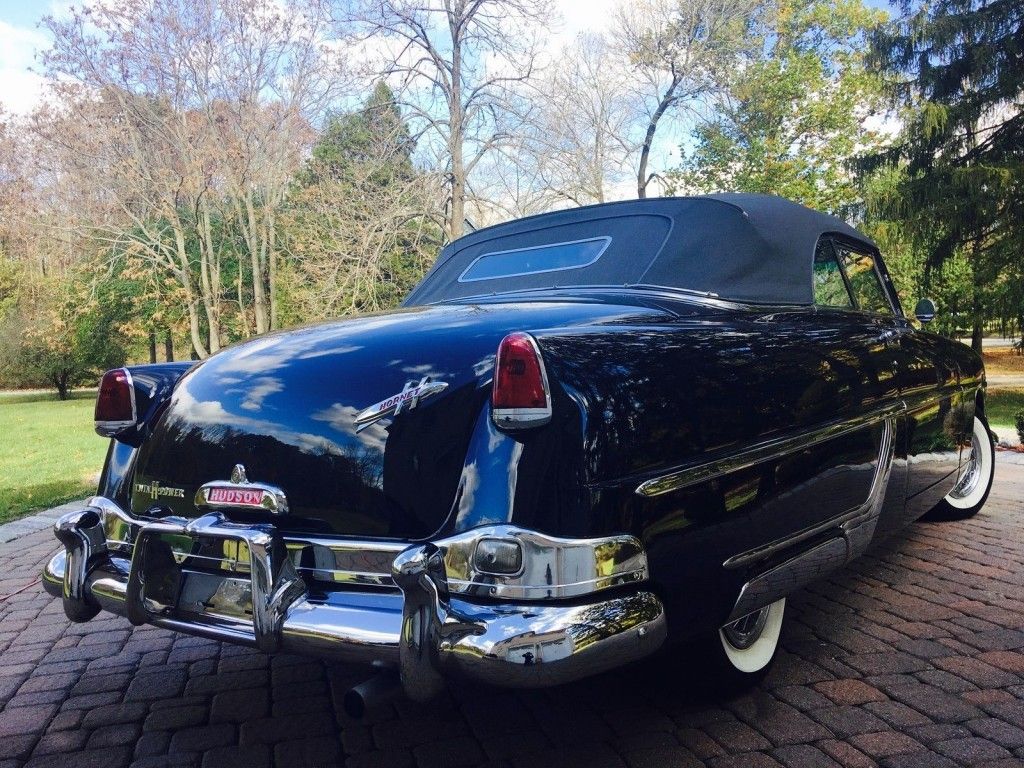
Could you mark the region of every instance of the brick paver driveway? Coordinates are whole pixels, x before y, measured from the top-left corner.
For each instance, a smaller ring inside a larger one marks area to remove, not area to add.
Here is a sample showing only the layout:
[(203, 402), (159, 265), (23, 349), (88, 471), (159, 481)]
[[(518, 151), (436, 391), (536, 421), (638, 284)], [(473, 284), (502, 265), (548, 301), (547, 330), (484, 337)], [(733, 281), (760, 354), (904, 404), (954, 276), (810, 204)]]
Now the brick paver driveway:
[(783, 652), (760, 690), (723, 702), (684, 669), (700, 660), (670, 659), (550, 691), (517, 693), (476, 689), (454, 691), (448, 700), (426, 707), (399, 700), (380, 705), (358, 723), (341, 714), (340, 697), (363, 674), (296, 657), (274, 657), (152, 628), (132, 629), (124, 619), (102, 617), (85, 625), (69, 625), (58, 604), (31, 583), (55, 544), (49, 532), (30, 533), (0, 548), (0, 627), (0, 766), (260, 766), (271, 765), (426, 766), (442, 765), (543, 766), (831, 766), (1021, 766), (1024, 758), (1024, 467), (1001, 462), (989, 506), (976, 520), (959, 523), (919, 523), (834, 577), (790, 598)]

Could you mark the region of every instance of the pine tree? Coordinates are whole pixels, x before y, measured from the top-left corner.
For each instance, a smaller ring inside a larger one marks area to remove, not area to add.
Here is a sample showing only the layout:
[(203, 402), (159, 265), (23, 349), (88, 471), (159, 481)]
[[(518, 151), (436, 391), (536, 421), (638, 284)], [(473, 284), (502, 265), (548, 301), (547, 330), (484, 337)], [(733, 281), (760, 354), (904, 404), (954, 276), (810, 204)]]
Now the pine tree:
[(902, 183), (875, 204), (880, 214), (904, 220), (910, 233), (927, 254), (929, 268), (937, 266), (959, 252), (971, 258), (974, 274), (973, 346), (980, 351), (983, 319), (982, 285), (998, 279), (1012, 261), (1017, 275), (1024, 255), (1024, 6), (1019, 0), (937, 0), (930, 2), (900, 0), (900, 16), (873, 38), (873, 62), (891, 78), (893, 93), (903, 109), (904, 129), (898, 143), (866, 164), (868, 170), (881, 165), (903, 168)]
[(372, 164), (376, 170), (369, 176), (372, 181), (383, 186), (412, 175), (413, 169), (411, 158), (415, 143), (397, 105), (393, 92), (385, 82), (379, 81), (363, 106), (356, 111), (331, 116), (313, 150), (307, 175), (319, 176), (326, 175), (339, 181), (351, 176), (352, 169), (358, 165), (365, 173), (366, 166)]

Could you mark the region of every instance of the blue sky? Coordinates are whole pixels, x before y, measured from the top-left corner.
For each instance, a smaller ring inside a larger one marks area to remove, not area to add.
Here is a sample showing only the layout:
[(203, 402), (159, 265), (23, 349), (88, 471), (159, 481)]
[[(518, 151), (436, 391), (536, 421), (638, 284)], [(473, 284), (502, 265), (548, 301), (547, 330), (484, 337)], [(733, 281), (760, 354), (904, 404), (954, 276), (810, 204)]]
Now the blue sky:
[[(46, 33), (37, 26), (46, 14), (60, 14), (70, 5), (81, 5), (83, 0), (0, 0), (0, 105), (9, 112), (27, 113), (38, 101), (42, 92), (41, 78), (29, 70), (37, 65), (36, 58), (37, 51), (46, 47), (48, 40)], [(581, 30), (606, 28), (613, 8), (620, 0), (551, 0), (552, 4), (562, 15), (564, 22), (552, 43), (567, 42)], [(873, 7), (888, 8), (887, 0), (865, 0)]]

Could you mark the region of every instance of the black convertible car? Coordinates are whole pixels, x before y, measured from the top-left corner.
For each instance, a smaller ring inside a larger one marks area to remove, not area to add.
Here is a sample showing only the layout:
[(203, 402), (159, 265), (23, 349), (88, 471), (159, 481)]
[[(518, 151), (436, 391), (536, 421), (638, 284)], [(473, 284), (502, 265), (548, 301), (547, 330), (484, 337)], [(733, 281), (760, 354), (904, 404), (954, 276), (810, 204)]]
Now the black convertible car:
[[(55, 525), (63, 548), (44, 569), (44, 583), (74, 621), (87, 621), (103, 609), (145, 623), (264, 649), (301, 652), (398, 671), (409, 696), (428, 699), (452, 676), (506, 686), (545, 686), (579, 678), (650, 655), (665, 643), (700, 637), (724, 675), (746, 681), (764, 672), (776, 650), (787, 594), (860, 555), (873, 540), (925, 514), (968, 517), (983, 506), (993, 478), (993, 444), (986, 425), (983, 363), (968, 347), (911, 327), (873, 242), (840, 220), (778, 198), (750, 194), (613, 203), (535, 216), (475, 232), (445, 247), (433, 268), (397, 311), (275, 333), (233, 346), (200, 364), (149, 365), (112, 370), (103, 377), (96, 407), (96, 428), (112, 439), (96, 497)], [(387, 676), (352, 691), (353, 712)], [(918, 312), (924, 322), (935, 309), (923, 300)]]

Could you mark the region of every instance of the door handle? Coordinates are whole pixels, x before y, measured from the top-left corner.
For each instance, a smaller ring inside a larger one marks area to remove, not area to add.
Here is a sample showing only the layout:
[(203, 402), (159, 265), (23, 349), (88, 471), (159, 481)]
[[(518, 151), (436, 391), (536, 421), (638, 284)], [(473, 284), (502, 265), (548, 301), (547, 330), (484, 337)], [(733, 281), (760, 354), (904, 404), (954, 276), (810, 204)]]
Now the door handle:
[(896, 329), (887, 329), (879, 335), (878, 339), (887, 345), (890, 346), (897, 342), (900, 336), (900, 331)]

